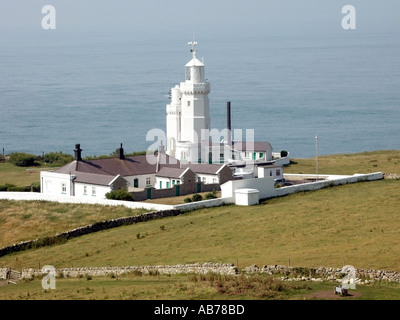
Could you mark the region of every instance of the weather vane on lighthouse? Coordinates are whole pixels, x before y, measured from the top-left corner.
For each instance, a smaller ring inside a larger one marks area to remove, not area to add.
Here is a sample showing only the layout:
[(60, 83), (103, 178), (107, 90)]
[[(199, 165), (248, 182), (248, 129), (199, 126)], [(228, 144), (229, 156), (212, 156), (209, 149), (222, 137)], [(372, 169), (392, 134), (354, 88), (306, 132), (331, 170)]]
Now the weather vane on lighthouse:
[(188, 42), (189, 43), (187, 44), (192, 46), (192, 49), (189, 51), (193, 54), (193, 58), (196, 58), (196, 47), (198, 43), (197, 42), (193, 40), (194, 41)]

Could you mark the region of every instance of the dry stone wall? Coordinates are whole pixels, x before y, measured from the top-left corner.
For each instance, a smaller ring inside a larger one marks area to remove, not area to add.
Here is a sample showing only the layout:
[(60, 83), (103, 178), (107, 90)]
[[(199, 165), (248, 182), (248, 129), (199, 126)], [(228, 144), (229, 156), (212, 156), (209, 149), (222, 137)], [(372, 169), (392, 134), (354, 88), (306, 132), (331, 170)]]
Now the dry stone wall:
[(400, 180), (400, 174), (389, 173), (385, 173), (384, 175), (384, 179), (396, 180)]
[[(172, 265), (137, 266), (113, 267), (96, 267), (74, 268), (62, 268), (56, 269), (56, 277), (76, 277), (91, 276), (95, 277), (108, 276), (117, 276), (129, 273), (152, 274), (167, 274), (171, 275), (178, 274), (188, 274), (192, 273), (199, 274), (203, 274), (212, 273), (226, 275), (234, 275), (238, 272), (236, 267), (232, 264), (224, 264), (212, 263), (207, 263), (186, 264)], [(39, 270), (33, 269), (23, 269), (21, 277), (25, 279), (35, 277), (42, 277), (43, 273)]]
[[(342, 268), (323, 267), (315, 268), (307, 268), (276, 265), (265, 265), (261, 268), (255, 265), (244, 268), (243, 272), (247, 274), (256, 274), (283, 275), (282, 280), (305, 281), (324, 281), (322, 280), (340, 281), (343, 277), (344, 273), (341, 273)], [(355, 269), (356, 273), (356, 283), (362, 284), (365, 283), (369, 283), (379, 281), (387, 281), (400, 283), (400, 274), (394, 271), (363, 269)]]

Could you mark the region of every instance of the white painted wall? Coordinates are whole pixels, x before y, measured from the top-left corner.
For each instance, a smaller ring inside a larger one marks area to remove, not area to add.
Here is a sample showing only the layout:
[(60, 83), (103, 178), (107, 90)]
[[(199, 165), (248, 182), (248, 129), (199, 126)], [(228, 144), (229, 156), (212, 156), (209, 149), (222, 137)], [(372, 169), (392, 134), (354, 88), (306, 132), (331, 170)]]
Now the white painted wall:
[(244, 189), (239, 189), (235, 190), (235, 196), (236, 200), (235, 204), (238, 205), (248, 206), (253, 205), (259, 204), (259, 190), (255, 189), (250, 189), (246, 188)]
[(275, 179), (282, 179), (283, 177), (283, 169), (282, 167), (270, 166), (272, 167), (266, 166), (264, 167), (258, 167), (258, 176), (259, 178), (272, 177)]
[[(73, 190), (71, 180), (71, 176), (67, 174), (63, 174), (52, 172), (42, 171), (40, 175), (41, 193), (47, 194), (58, 195), (66, 195), (68, 196), (73, 195)], [(65, 186), (65, 191), (62, 190), (64, 184)]]
[(219, 180), (218, 175), (212, 175), (204, 174), (198, 173), (200, 174), (197, 174), (198, 179), (201, 179), (196, 181), (201, 182), (202, 182), (206, 184), (210, 184), (219, 183)]
[[(106, 199), (105, 194), (111, 191), (111, 187), (109, 186), (100, 186), (82, 183), (75, 183), (75, 196), (80, 197), (89, 197), (101, 199)], [(84, 189), (85, 185), (87, 190), (86, 194), (84, 194)]]
[(272, 197), (275, 195), (274, 178), (270, 177), (265, 178), (255, 178), (249, 179), (235, 180), (229, 181), (221, 185), (221, 198), (227, 198), (231, 197), (234, 204), (236, 202), (235, 195), (235, 190), (244, 188), (257, 189), (259, 190), (259, 199), (262, 199)]
[(156, 177), (155, 173), (153, 174), (147, 174), (143, 175), (131, 176), (124, 177), (124, 179), (128, 181), (129, 185), (128, 187), (134, 188), (134, 180), (136, 179), (140, 180), (137, 182), (139, 183), (138, 188), (146, 188), (147, 186), (146, 182), (146, 178), (150, 178), (150, 185), (153, 186), (155, 185), (156, 181)]
[(103, 199), (92, 197), (78, 197), (61, 195), (57, 195), (45, 194), (33, 192), (0, 192), (0, 199), (4, 199), (22, 201), (31, 201), (35, 200), (40, 201), (50, 201), (62, 203), (70, 203), (93, 204), (105, 205), (118, 206), (124, 206), (129, 208), (134, 209), (142, 208), (152, 210), (169, 210), (174, 208), (173, 206), (167, 205), (139, 202), (113, 200)]

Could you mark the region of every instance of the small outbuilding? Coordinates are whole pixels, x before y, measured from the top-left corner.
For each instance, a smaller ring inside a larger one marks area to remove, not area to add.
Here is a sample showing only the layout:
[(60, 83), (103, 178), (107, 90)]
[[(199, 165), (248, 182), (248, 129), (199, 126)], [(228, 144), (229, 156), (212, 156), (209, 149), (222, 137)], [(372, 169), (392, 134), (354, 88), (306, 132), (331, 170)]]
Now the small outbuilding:
[(246, 206), (255, 205), (259, 204), (259, 193), (260, 193), (258, 189), (243, 188), (241, 189), (236, 189), (235, 192), (235, 204), (238, 205)]

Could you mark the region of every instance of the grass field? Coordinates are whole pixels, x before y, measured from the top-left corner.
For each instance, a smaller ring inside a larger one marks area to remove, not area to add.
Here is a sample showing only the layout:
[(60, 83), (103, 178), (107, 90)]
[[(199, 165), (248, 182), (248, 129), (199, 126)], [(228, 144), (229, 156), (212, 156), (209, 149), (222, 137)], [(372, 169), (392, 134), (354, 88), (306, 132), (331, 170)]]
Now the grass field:
[[(400, 151), (396, 150), (387, 150), (383, 151), (377, 151), (349, 154), (340, 154), (318, 157), (318, 173), (323, 174), (328, 174), (351, 175), (355, 173), (369, 173), (373, 172), (394, 173), (400, 174)], [(304, 158), (298, 159), (293, 159), (294, 164), (289, 166), (284, 169), (284, 173), (316, 174), (316, 158), (302, 159)]]
[(203, 262), (211, 261), (237, 264), (241, 267), (257, 264), (288, 264), (289, 258), (292, 265), (308, 267), (328, 266), (337, 267), (350, 264), (358, 268), (383, 269), (400, 271), (400, 245), (399, 216), (400, 200), (398, 196), (400, 181), (381, 180), (334, 187), (313, 192), (301, 193), (269, 200), (257, 206), (243, 207), (232, 205), (194, 211), (181, 216), (168, 218), (108, 230), (73, 239), (64, 244), (32, 250), (0, 258), (0, 265), (9, 266), (17, 270), (26, 267), (37, 267), (39, 263), (53, 265), (57, 267), (84, 266), (171, 264)]
[(21, 202), (10, 200), (0, 200), (0, 247), (2, 247), (23, 241), (47, 237), (82, 226), (105, 220), (136, 215), (148, 211), (141, 209), (131, 209), (121, 206), (110, 206), (75, 204), (63, 204), (54, 202), (40, 201), (35, 201)]
[[(88, 277), (76, 278), (65, 278), (56, 280), (56, 290), (43, 290), (41, 286), (41, 279), (28, 280), (15, 285), (1, 287), (0, 294), (0, 299), (5, 300), (9, 299), (16, 300), (146, 300), (238, 300), (244, 299), (249, 300), (308, 300), (323, 299), (327, 293), (332, 293), (335, 283), (329, 282), (285, 282), (275, 277), (265, 276), (239, 277), (212, 275), (201, 276), (197, 275), (137, 275), (127, 274), (117, 278), (103, 277), (92, 279)], [(372, 299), (379, 300), (395, 300), (399, 299), (400, 284), (394, 283), (381, 283), (357, 286), (355, 290), (349, 290), (353, 297), (344, 297), (336, 296), (331, 298), (342, 300), (368, 300)]]
[[(178, 264), (210, 261), (214, 262), (233, 263), (241, 268), (251, 265), (276, 264), (313, 267), (325, 266), (340, 267), (349, 264), (357, 268), (382, 269), (400, 271), (400, 214), (400, 180), (382, 180), (340, 186), (268, 200), (257, 206), (243, 207), (232, 205), (195, 211), (179, 216), (111, 229), (71, 240), (62, 244), (9, 255), (0, 258), (0, 267), (11, 267), (16, 270), (48, 264), (56, 267), (145, 265), (158, 264)], [(153, 285), (160, 298), (219, 298), (230, 299), (204, 283), (192, 290), (193, 285), (187, 277), (168, 277), (164, 276), (156, 279), (143, 277), (140, 282), (148, 289), (131, 290), (131, 280), (104, 279), (100, 280), (68, 279), (60, 281), (60, 288), (65, 285), (65, 299), (107, 298), (114, 299), (151, 297)], [(74, 221), (75, 225), (87, 224), (86, 216), (92, 215), (91, 221), (109, 216), (110, 208), (87, 207), (84, 214), (80, 214), (80, 206), (74, 208), (64, 204), (54, 204), (27, 202), (0, 201), (0, 219), (5, 220), (0, 224), (11, 223), (1, 233), (14, 228), (17, 239), (25, 238), (27, 233), (40, 235), (45, 224), (50, 223), (47, 232), (54, 230), (64, 231), (72, 228), (68, 221)], [(352, 155), (336, 155), (320, 160), (320, 173), (347, 174), (381, 171), (400, 174), (399, 163), (400, 153), (396, 151), (379, 151)], [(398, 284), (379, 286), (365, 286), (364, 299), (394, 298), (400, 297)], [(294, 164), (286, 168), (285, 172), (313, 173), (313, 159), (294, 159)], [(4, 297), (13, 297), (24, 292), (23, 298), (28, 298), (25, 292), (30, 292), (31, 298), (35, 290), (28, 286), (39, 284), (34, 282), (8, 286)], [(306, 298), (304, 288), (292, 295), (285, 293), (277, 298)], [(73, 293), (80, 285), (96, 292), (95, 296)], [(13, 235), (12, 230), (2, 239), (3, 243), (9, 243)], [(47, 294), (46, 298), (62, 297), (61, 291)], [(254, 292), (239, 298), (257, 298)], [(319, 290), (318, 284), (310, 284), (311, 291)], [(115, 216), (127, 215), (127, 212), (114, 212)], [(180, 283), (188, 289), (178, 291)], [(123, 288), (117, 289), (122, 283), (127, 285)], [(33, 221), (41, 219), (41, 224)], [(355, 166), (358, 161), (360, 170)], [(48, 215), (51, 219), (41, 218)], [(103, 280), (110, 285), (109, 289)], [(124, 289), (127, 295), (123, 296)]]

